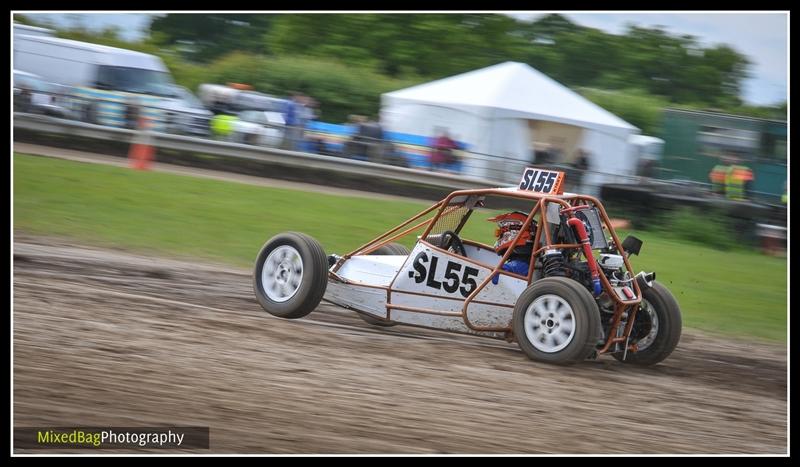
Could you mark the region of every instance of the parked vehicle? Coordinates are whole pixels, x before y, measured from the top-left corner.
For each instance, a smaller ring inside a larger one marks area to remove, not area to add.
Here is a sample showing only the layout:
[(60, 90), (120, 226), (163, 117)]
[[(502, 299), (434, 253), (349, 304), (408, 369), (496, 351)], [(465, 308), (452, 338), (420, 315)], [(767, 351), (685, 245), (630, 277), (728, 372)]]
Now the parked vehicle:
[(186, 87), (175, 85), (168, 86), (177, 98), (164, 103), (164, 109), (171, 112), (167, 118), (169, 123), (167, 131), (173, 133), (201, 136), (210, 136), (210, 121), (214, 114), (207, 109), (197, 97), (195, 97)]
[(248, 110), (239, 113), (237, 120), (233, 122), (233, 140), (238, 142), (260, 146), (275, 147), (279, 147), (284, 137), (285, 125), (285, 121), (282, 113), (271, 111)]
[[(344, 256), (326, 256), (322, 246), (311, 237), (297, 232), (282, 233), (268, 240), (257, 256), (253, 279), (255, 296), (264, 310), (280, 318), (301, 318), (314, 310), (322, 299), (356, 311), (367, 323), (388, 327), (396, 323), (515, 340), (531, 360), (559, 364), (570, 364), (609, 353), (622, 362), (651, 366), (669, 357), (681, 337), (681, 313), (677, 301), (652, 273), (633, 273), (629, 255), (638, 255), (643, 242), (632, 236), (620, 241), (600, 201), (594, 197), (562, 192), (564, 173), (527, 167), (518, 186), (457, 191), (403, 223)], [(511, 204), (529, 206), (524, 210), (495, 215), (487, 220), (497, 223), (494, 246), (461, 237), (467, 221), (482, 217), (483, 208), (507, 208)], [(411, 251), (395, 242), (419, 233)]]
[(223, 113), (234, 114), (247, 110), (256, 110), (283, 113), (288, 103), (286, 99), (279, 98), (251, 90), (249, 86), (241, 85), (235, 85), (201, 84), (198, 93), (201, 102), (215, 114)]
[[(136, 124), (127, 117), (133, 114), (149, 118), (155, 131), (166, 131), (168, 112), (175, 112), (177, 97), (172, 87), (173, 81), (168, 70), (159, 57), (139, 52), (77, 41), (45, 36), (16, 35), (13, 43), (15, 68), (41, 76), (44, 80), (72, 87), (70, 106), (84, 121), (118, 127), (129, 127)], [(128, 107), (136, 107), (138, 111), (130, 112)]]
[(17, 70), (13, 70), (14, 111), (42, 114), (62, 118), (69, 118), (73, 116), (66, 101), (70, 91), (68, 87), (46, 82), (40, 76)]
[(41, 36), (54, 37), (56, 33), (51, 29), (26, 25), (18, 23), (13, 23), (13, 36), (15, 40), (18, 35)]

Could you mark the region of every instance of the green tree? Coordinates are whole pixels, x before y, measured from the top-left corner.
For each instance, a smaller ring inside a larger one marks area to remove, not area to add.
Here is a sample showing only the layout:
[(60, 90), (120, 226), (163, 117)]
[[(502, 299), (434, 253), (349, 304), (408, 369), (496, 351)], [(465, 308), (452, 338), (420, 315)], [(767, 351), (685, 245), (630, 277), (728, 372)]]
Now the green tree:
[[(563, 84), (576, 88), (590, 99), (650, 134), (657, 134), (661, 109), (670, 106), (720, 110), (737, 114), (786, 119), (786, 106), (745, 106), (740, 99), (743, 80), (747, 78), (750, 60), (729, 46), (702, 47), (694, 36), (670, 34), (665, 28), (630, 26), (620, 35), (580, 26), (559, 14), (546, 15), (533, 22), (520, 21), (504, 14), (170, 14), (154, 16), (146, 39), (127, 43), (113, 27), (97, 33), (79, 26), (57, 30), (58, 36), (158, 54), (171, 70), (177, 83), (194, 90), (202, 83), (248, 82), (261, 91), (281, 95), (292, 89), (303, 90), (320, 101), (326, 118), (343, 120), (350, 113), (376, 113), (381, 93), (510, 60), (525, 62)], [(42, 26), (24, 15), (13, 15), (16, 21)]]
[(612, 91), (593, 88), (577, 88), (578, 92), (584, 97), (640, 129), (643, 134), (659, 136), (661, 129), (661, 121), (664, 108), (670, 106), (668, 101), (638, 89), (631, 89)]
[(225, 54), (233, 50), (243, 50), (260, 53), (266, 52), (262, 38), (269, 29), (273, 16), (261, 14), (193, 14), (179, 13), (155, 16), (149, 26), (150, 33), (155, 35), (159, 44), (167, 46), (181, 46), (177, 48), (189, 59), (200, 62), (206, 62)]
[(278, 54), (294, 54), (331, 57), (330, 52), (339, 52), (335, 57), (349, 63), (372, 67), (391, 76), (398, 76), (408, 72), (434, 78), (470, 70), (506, 60), (512, 48), (520, 43), (520, 39), (512, 35), (517, 24), (515, 19), (502, 15), (450, 14), (360, 14), (338, 15), (311, 14), (307, 15), (283, 15), (275, 19), (273, 26), (267, 36), (268, 49)]
[(13, 21), (17, 23), (30, 26), (41, 27), (46, 27), (43, 23), (37, 21), (24, 14), (17, 14), (19, 13), (13, 15)]

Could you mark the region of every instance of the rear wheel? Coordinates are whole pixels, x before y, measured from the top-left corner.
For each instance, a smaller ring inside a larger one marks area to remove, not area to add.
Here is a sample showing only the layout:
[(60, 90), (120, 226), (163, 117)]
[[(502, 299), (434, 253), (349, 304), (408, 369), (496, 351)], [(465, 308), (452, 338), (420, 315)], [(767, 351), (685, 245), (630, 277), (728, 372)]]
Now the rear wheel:
[(410, 254), (409, 249), (403, 245), (396, 243), (390, 243), (385, 245), (384, 245), (379, 248), (370, 254), (373, 255), (404, 255), (406, 256)]
[(564, 365), (572, 364), (585, 360), (594, 351), (598, 341), (599, 312), (595, 301), (589, 292), (580, 284), (570, 279), (559, 277), (551, 277), (538, 280), (526, 289), (518, 299), (513, 313), (512, 327), (519, 346), (529, 358), (535, 361)]
[(254, 273), (254, 291), (258, 301), (264, 310), (278, 317), (294, 319), (305, 316), (316, 308), (324, 295), (327, 285), (328, 262), (321, 245), (314, 239), (304, 234), (293, 232), (278, 234), (268, 241), (262, 248), (257, 258)]
[[(397, 243), (390, 243), (382, 246), (370, 254), (373, 255), (402, 255), (406, 256), (410, 254), (409, 248)], [(396, 325), (397, 323), (373, 317), (369, 315), (361, 313), (357, 313), (360, 318), (372, 325), (384, 327), (390, 327)]]
[(244, 139), (245, 144), (254, 145), (258, 145), (259, 141), (259, 135), (256, 133), (249, 133), (245, 134)]
[(679, 305), (668, 289), (661, 284), (654, 281), (651, 288), (642, 280), (637, 278), (642, 294), (642, 302), (636, 316), (631, 335), (631, 341), (636, 342), (638, 347), (637, 352), (628, 352), (626, 356), (623, 352), (617, 352), (613, 354), (614, 358), (625, 363), (645, 366), (654, 365), (666, 359), (673, 351), (679, 342), (682, 329), (682, 319)]

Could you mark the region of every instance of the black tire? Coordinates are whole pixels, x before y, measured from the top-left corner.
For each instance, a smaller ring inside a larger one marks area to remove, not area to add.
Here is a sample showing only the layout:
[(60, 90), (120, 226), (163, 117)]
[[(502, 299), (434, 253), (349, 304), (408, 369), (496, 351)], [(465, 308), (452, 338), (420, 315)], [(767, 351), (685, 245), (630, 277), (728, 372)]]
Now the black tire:
[[(404, 255), (406, 256), (410, 254), (410, 250), (403, 245), (396, 243), (391, 243), (384, 245), (370, 254), (373, 255)], [(369, 324), (384, 327), (390, 327), (396, 325), (397, 323), (373, 317), (369, 315), (361, 313), (357, 313), (359, 317)]]
[[(552, 277), (537, 280), (524, 291), (517, 300), (512, 319), (512, 328), (519, 346), (531, 360), (560, 365), (568, 365), (585, 360), (595, 351), (599, 339), (600, 319), (598, 307), (592, 295), (580, 284), (570, 279), (562, 277)], [(540, 307), (548, 307), (552, 302), (554, 314), (546, 311), (542, 317), (543, 323), (535, 323), (530, 332), (538, 339), (537, 333), (541, 333), (543, 340), (538, 342), (539, 348), (532, 342), (526, 330), (526, 317), (531, 313), (530, 319), (538, 321), (539, 317), (535, 313), (541, 312)], [(572, 321), (571, 337), (562, 334)], [(562, 310), (565, 315), (559, 318), (558, 310)], [(552, 347), (551, 352), (541, 347)], [(563, 339), (560, 343), (556, 337)], [(555, 343), (549, 346), (548, 341)], [(564, 309), (565, 304), (570, 307)], [(542, 326), (542, 331), (537, 330)]]
[(396, 243), (391, 243), (384, 245), (370, 254), (373, 255), (404, 255), (406, 256), (410, 254), (410, 250), (403, 245)]
[[(326, 290), (328, 278), (328, 262), (322, 246), (314, 239), (304, 234), (295, 232), (286, 232), (271, 238), (262, 248), (257, 257), (254, 272), (254, 290), (257, 300), (264, 310), (275, 316), (292, 319), (304, 317), (318, 306)], [(281, 247), (289, 247), (278, 251), (276, 255), (287, 253), (287, 256), (277, 256), (270, 263), (275, 265), (275, 269), (282, 269), (286, 274), (282, 276), (279, 272), (262, 276), (266, 261), (271, 253)], [(301, 258), (301, 273), (295, 287), (291, 280), (295, 277), (297, 264), (291, 262), (292, 248)], [(289, 291), (294, 290), (292, 294), (284, 293), (284, 289), (280, 287), (280, 275), (288, 286)], [(277, 284), (275, 288), (271, 288), (272, 298), (266, 289), (270, 283)], [(284, 298), (281, 293), (289, 298)]]
[(658, 326), (655, 334), (646, 340), (646, 347), (636, 352), (628, 352), (623, 361), (624, 352), (617, 352), (613, 354), (614, 358), (625, 363), (644, 366), (655, 365), (668, 357), (676, 347), (680, 339), (682, 328), (682, 320), (680, 308), (673, 295), (661, 283), (654, 281), (652, 287), (648, 287), (641, 278), (637, 278), (642, 293), (644, 306), (638, 311), (631, 335), (631, 340), (635, 339), (640, 342), (652, 331), (652, 319), (644, 307), (650, 305), (658, 321)]

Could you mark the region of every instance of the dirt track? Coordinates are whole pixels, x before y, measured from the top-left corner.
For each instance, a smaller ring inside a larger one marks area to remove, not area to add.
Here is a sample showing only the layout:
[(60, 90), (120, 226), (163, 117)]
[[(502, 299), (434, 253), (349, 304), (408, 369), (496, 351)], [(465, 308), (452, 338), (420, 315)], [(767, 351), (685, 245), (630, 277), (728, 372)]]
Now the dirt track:
[(730, 341), (686, 330), (676, 352), (664, 363), (648, 370), (626, 366), (607, 356), (566, 369), (530, 362), (513, 344), (399, 326), (389, 329), (372, 327), (348, 311), (327, 304), (301, 321), (278, 320), (261, 311), (253, 296), (249, 271), (74, 246), (17, 234), (14, 251), (14, 426), (52, 425), (57, 426), (211, 426), (211, 452), (276, 453), (787, 453), (786, 346)]

